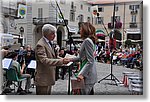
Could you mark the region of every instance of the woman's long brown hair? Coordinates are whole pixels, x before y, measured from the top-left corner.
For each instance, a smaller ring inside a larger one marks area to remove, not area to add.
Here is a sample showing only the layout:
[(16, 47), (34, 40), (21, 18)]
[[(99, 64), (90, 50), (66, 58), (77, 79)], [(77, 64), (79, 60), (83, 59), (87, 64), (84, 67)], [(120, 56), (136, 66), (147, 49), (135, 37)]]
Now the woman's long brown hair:
[(97, 42), (97, 38), (95, 33), (96, 31), (95, 27), (90, 23), (89, 22), (85, 22), (81, 24), (81, 28), (80, 29), (82, 30), (81, 34), (81, 38), (84, 39), (88, 38), (89, 37), (93, 42), (95, 45)]

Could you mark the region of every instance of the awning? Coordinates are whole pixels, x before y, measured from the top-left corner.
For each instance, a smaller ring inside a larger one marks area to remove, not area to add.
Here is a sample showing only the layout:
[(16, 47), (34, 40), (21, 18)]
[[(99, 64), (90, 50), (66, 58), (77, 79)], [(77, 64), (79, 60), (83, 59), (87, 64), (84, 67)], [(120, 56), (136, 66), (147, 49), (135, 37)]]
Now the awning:
[(104, 34), (103, 30), (98, 30), (100, 29), (96, 30), (96, 36), (105, 36), (105, 32)]
[(80, 42), (84, 41), (81, 39), (73, 39), (73, 41)]
[(68, 25), (69, 31), (69, 32), (77, 34), (78, 31), (77, 28), (73, 27), (69, 27)]
[(98, 38), (98, 42), (105, 42), (105, 40), (99, 39)]
[(81, 38), (81, 35), (79, 34), (73, 34), (72, 37), (75, 38)]
[(128, 34), (140, 34), (141, 33), (140, 29), (127, 29), (126, 32)]
[(131, 42), (138, 42), (143, 40), (131, 40)]
[(117, 40), (115, 41), (117, 42), (121, 42), (123, 41)]
[(105, 35), (103, 34), (96, 34), (96, 36), (101, 36), (105, 37)]
[(19, 36), (13, 35), (14, 40), (15, 39), (19, 39)]

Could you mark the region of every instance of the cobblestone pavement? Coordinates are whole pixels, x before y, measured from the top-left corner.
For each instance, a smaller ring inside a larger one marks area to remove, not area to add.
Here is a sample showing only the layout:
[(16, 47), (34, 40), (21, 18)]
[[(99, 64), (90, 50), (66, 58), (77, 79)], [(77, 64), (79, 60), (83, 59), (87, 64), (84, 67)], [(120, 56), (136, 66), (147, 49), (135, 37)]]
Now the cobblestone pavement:
[[(96, 83), (94, 88), (95, 94), (96, 95), (130, 95), (130, 93), (128, 89), (129, 88), (124, 86), (121, 84), (115, 85), (114, 86), (115, 82), (111, 80), (103, 80), (99, 83)], [(52, 89), (52, 95), (67, 95), (68, 93), (68, 80), (66, 79), (64, 80), (58, 79)], [(142, 72), (137, 69), (132, 69), (121, 66), (113, 65), (112, 70), (113, 68), (113, 73), (112, 73), (120, 82), (121, 83), (123, 79), (123, 74), (122, 74), (124, 71), (137, 73), (138, 74), (140, 75), (141, 73)], [(106, 64), (100, 63), (98, 61), (97, 65), (97, 69), (98, 81), (105, 77), (106, 76), (110, 74), (110, 64)], [(35, 88), (31, 88), (32, 93), (33, 95), (37, 94), (35, 92)], [(106, 79), (110, 79), (110, 75), (109, 77)]]

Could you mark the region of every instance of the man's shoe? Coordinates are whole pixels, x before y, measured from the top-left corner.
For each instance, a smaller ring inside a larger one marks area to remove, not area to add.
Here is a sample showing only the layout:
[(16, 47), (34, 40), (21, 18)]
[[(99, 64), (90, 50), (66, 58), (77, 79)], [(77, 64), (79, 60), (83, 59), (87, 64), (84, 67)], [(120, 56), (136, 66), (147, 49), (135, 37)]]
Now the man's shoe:
[(25, 90), (21, 90), (23, 91), (20, 91), (18, 95), (26, 95), (27, 94)]
[(20, 91), (25, 91), (21, 88), (18, 88), (17, 93), (22, 92)]
[(10, 93), (15, 89), (12, 89), (8, 87), (6, 87), (3, 91), (3, 93)]
[(31, 94), (32, 92), (28, 90), (29, 91), (25, 90), (26, 93)]

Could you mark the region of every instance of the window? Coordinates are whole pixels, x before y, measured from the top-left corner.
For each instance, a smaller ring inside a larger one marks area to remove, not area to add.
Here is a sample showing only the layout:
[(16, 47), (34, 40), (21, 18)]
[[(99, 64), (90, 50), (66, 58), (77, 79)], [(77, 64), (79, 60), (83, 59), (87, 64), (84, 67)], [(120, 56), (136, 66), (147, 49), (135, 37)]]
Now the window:
[(127, 34), (127, 39), (136, 40), (141, 40), (141, 34)]
[(90, 22), (91, 21), (90, 17), (87, 17), (87, 22)]
[(84, 17), (81, 13), (79, 16), (79, 22), (84, 22)]
[(75, 8), (74, 7), (74, 2), (71, 2), (71, 9)]
[(83, 10), (83, 6), (82, 3), (80, 7), (81, 9), (82, 10)]
[(104, 12), (104, 8), (102, 7), (98, 7), (98, 12)]
[(71, 12), (76, 12), (76, 6), (74, 6), (74, 2), (71, 2), (71, 10), (74, 10)]
[(129, 9), (131, 10), (135, 10), (139, 9), (139, 5), (129, 5)]
[(92, 11), (91, 10), (90, 6), (89, 8), (88, 6), (88, 12)]
[(74, 23), (75, 19), (75, 14), (71, 9), (70, 12), (70, 21), (73, 21)]
[(38, 8), (38, 18), (42, 18), (43, 16), (43, 9), (42, 8)]
[(97, 23), (95, 24), (103, 24), (103, 21), (104, 17), (97, 17)]
[(117, 6), (115, 6), (115, 11), (118, 11), (119, 7)]
[[(115, 21), (120, 21), (120, 16), (115, 16)], [(113, 17), (111, 17), (111, 21), (113, 24)]]
[(132, 15), (131, 21), (132, 23), (136, 23), (136, 15)]

